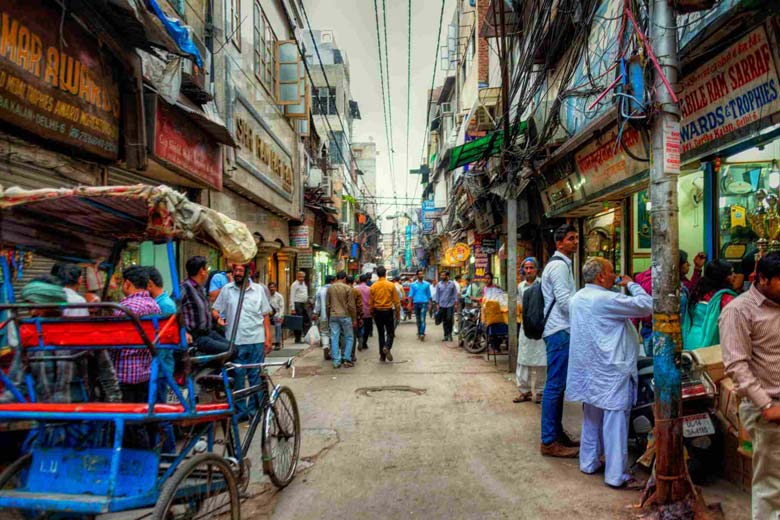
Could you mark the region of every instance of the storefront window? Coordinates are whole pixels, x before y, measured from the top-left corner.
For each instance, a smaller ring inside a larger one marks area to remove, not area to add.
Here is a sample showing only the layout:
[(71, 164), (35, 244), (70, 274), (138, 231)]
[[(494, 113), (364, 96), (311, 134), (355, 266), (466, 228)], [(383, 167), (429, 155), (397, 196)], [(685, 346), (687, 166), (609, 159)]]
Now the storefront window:
[(622, 243), (621, 236), (622, 208), (616, 208), (598, 214), (585, 220), (584, 225), (584, 249), (586, 258), (596, 256), (602, 257), (612, 262), (617, 272), (622, 270)]

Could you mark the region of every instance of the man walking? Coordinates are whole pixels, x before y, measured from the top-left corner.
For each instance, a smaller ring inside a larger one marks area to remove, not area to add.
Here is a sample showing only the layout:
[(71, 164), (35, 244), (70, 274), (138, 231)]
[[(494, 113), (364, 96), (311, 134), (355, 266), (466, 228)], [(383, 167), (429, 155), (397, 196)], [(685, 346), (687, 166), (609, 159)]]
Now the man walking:
[(363, 273), (359, 279), (360, 283), (358, 284), (357, 289), (360, 293), (361, 299), (359, 303), (362, 308), (362, 319), (363, 323), (361, 329), (362, 337), (357, 339), (361, 340), (357, 349), (363, 350), (368, 349), (367, 341), (372, 332), (373, 322), (370, 312), (369, 306), (370, 294), (370, 288), (368, 284), (370, 278), (369, 274)]
[[(269, 315), (273, 311), (261, 285), (253, 283), (247, 274), (245, 265), (235, 264), (232, 269), (233, 281), (222, 288), (214, 304), (213, 314), (215, 318), (220, 314), (225, 315), (226, 329), (231, 335), (237, 319), (238, 323), (235, 339), (236, 353), (234, 359), (240, 364), (263, 363), (266, 346), (270, 346), (271, 340)], [(248, 378), (250, 386), (260, 385), (260, 368), (236, 369), (234, 375), (235, 389), (240, 390), (244, 388), (245, 378)], [(255, 414), (259, 406), (258, 395), (254, 394), (247, 407), (246, 399), (236, 399), (236, 408), (240, 418), (246, 418)], [(240, 315), (236, 315), (242, 285), (244, 288), (244, 298)]]
[(377, 271), (378, 280), (370, 288), (369, 309), (377, 328), (380, 354), (380, 361), (393, 361), (393, 357), (391, 352), (393, 345), (395, 323), (394, 320), (400, 319), (400, 298), (394, 284), (386, 279), (386, 270), (385, 266), (378, 266)]
[(428, 306), (432, 300), (430, 284), (424, 280), (424, 274), (423, 270), (418, 270), (416, 274), (417, 280), (410, 285), (409, 296), (412, 300), (417, 324), (417, 334), (418, 340), (423, 341), (425, 340), (426, 321)]
[[(519, 329), (518, 350), (516, 369), (516, 381), (518, 389), (518, 396), (512, 401), (518, 403), (528, 401), (533, 398), (537, 404), (541, 403), (546, 377), (546, 351), (544, 341), (540, 339), (531, 339), (525, 336), (521, 325)], [(540, 283), (537, 277), (538, 263), (535, 257), (528, 257), (523, 261), (521, 269), (525, 279), (517, 285), (517, 302), (522, 302), (523, 292), (535, 283)]]
[(721, 344), (726, 373), (734, 380), (738, 394), (742, 397), (739, 412), (740, 420), (752, 438), (752, 516), (754, 520), (773, 519), (780, 509), (780, 395), (780, 318), (780, 252), (764, 255), (757, 263), (755, 281), (749, 290), (738, 297), (723, 309), (719, 322)]
[(290, 311), (292, 315), (297, 315), (303, 317), (303, 325), (301, 330), (294, 330), (295, 343), (301, 343), (302, 329), (309, 330), (310, 322), (307, 306), (309, 296), (308, 287), (305, 281), (305, 272), (299, 271), (296, 276), (296, 281), (291, 284), (290, 291)]
[(452, 341), (452, 335), (454, 315), (455, 308), (457, 304), (459, 295), (458, 286), (455, 282), (449, 279), (449, 273), (445, 271), (440, 274), (440, 282), (437, 284), (435, 300), (442, 323), (444, 336), (442, 341)]
[(653, 313), (653, 299), (627, 275), (617, 284), (628, 289), (627, 295), (612, 291), (617, 279), (612, 264), (602, 257), (589, 258), (583, 268), (583, 280), (587, 284), (570, 299), (571, 343), (566, 390), (566, 400), (583, 402), (583, 417), (580, 454), (580, 470), (587, 474), (595, 473), (604, 467), (606, 485), (619, 488), (639, 489), (641, 484), (628, 473), (628, 423), (631, 408), (635, 400), (637, 384), (637, 359), (639, 347), (638, 336), (630, 319), (643, 318)]
[(335, 279), (334, 275), (326, 275), (324, 280), (325, 284), (317, 290), (315, 297), (315, 301), (313, 313), (313, 319), (317, 323), (321, 338), (321, 346), (323, 350), (323, 355), (325, 360), (330, 360), (330, 327), (328, 318), (327, 303), (327, 297), (328, 291)]
[[(330, 286), (327, 296), (327, 312), (330, 322), (331, 348), (331, 357), (334, 369), (339, 369), (342, 365), (349, 368), (354, 366), (352, 359), (352, 352), (354, 337), (353, 330), (357, 323), (355, 299), (353, 289), (346, 282), (347, 275), (343, 270), (336, 274), (336, 281)], [(345, 338), (345, 346), (343, 356), (340, 349), (339, 338), (343, 334)]]
[(544, 327), (543, 338), (545, 343), (547, 356), (547, 377), (542, 402), (541, 435), (541, 453), (546, 456), (573, 458), (577, 456), (579, 443), (569, 438), (562, 426), (562, 419), (569, 358), (570, 330), (569, 301), (577, 290), (572, 272), (572, 257), (578, 249), (578, 237), (575, 227), (566, 223), (555, 230), (554, 235), (556, 250), (544, 270), (541, 282), (547, 320)]

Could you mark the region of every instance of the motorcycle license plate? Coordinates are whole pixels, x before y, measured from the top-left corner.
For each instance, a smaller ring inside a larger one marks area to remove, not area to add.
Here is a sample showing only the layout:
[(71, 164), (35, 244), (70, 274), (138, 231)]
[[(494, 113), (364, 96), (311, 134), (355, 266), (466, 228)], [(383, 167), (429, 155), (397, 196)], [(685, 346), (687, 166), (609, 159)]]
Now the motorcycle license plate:
[(715, 432), (715, 427), (708, 413), (704, 413), (683, 417), (683, 434), (685, 438), (689, 438), (700, 437), (706, 435), (713, 435)]

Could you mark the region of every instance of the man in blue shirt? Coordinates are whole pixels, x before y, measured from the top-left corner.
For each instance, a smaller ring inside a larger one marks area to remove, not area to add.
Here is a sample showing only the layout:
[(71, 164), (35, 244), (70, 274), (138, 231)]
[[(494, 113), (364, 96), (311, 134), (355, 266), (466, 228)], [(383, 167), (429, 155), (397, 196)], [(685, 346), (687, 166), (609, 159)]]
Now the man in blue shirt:
[(452, 334), (455, 308), (458, 302), (459, 288), (455, 282), (449, 279), (449, 273), (445, 271), (440, 274), (440, 282), (437, 284), (436, 291), (435, 301), (437, 305), (437, 310), (440, 314), (443, 327), (444, 336), (443, 341), (452, 341)]
[(149, 281), (147, 289), (152, 297), (154, 298), (160, 308), (162, 314), (167, 315), (176, 313), (176, 304), (167, 292), (163, 289), (164, 283), (160, 271), (154, 267), (148, 267)]
[(431, 286), (428, 282), (424, 280), (424, 274), (423, 270), (418, 270), (416, 274), (418, 280), (410, 285), (409, 296), (412, 300), (417, 324), (418, 336), (418, 340), (424, 341), (425, 336), (427, 309), (429, 304), (432, 299), (431, 290)]

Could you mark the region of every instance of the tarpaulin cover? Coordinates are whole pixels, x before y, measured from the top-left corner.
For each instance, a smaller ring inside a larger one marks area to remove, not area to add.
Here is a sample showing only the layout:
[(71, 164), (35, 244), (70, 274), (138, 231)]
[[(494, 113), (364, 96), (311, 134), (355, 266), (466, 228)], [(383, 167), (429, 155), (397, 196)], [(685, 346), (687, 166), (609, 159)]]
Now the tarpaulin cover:
[(248, 263), (257, 255), (257, 247), (253, 236), (246, 225), (211, 209), (189, 201), (184, 195), (166, 186), (135, 185), (119, 187), (86, 187), (28, 190), (13, 187), (4, 190), (0, 186), (0, 243), (28, 249), (53, 258), (92, 262), (108, 258), (116, 241), (122, 239), (133, 241), (180, 239), (192, 239), (217, 247), (230, 263)]
[[(94, 319), (82, 322), (64, 321), (41, 322), (41, 335), (35, 323), (26, 322), (21, 324), (19, 328), (21, 343), (23, 347), (38, 347), (42, 336), (44, 346), (51, 347), (92, 347), (141, 346), (145, 345), (139, 334), (138, 330), (128, 318), (117, 318), (103, 321)], [(165, 319), (160, 319), (159, 328), (162, 332), (159, 342), (165, 345), (179, 345), (179, 328), (175, 326), (165, 328)], [(157, 333), (151, 320), (141, 320), (142, 328), (150, 341), (154, 341)]]
[[(453, 148), (447, 151), (449, 158), (447, 169), (449, 171), (473, 162), (482, 160), (499, 153), (502, 149), (504, 132), (501, 130)], [(516, 124), (514, 129), (511, 133), (515, 136), (525, 131), (527, 127), (527, 123), (523, 121)]]
[(203, 66), (202, 56), (191, 38), (189, 29), (185, 26), (177, 19), (166, 15), (160, 7), (157, 0), (147, 0), (149, 7), (162, 23), (171, 37), (182, 51), (192, 56), (199, 67)]

